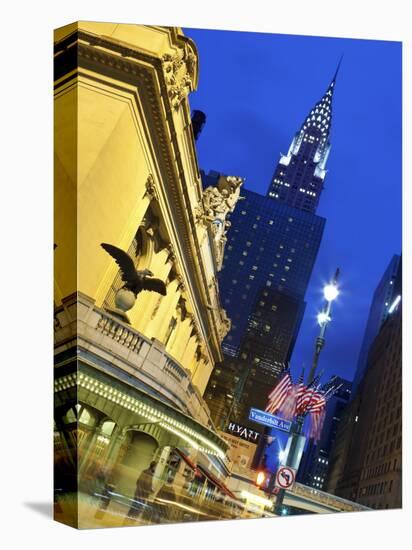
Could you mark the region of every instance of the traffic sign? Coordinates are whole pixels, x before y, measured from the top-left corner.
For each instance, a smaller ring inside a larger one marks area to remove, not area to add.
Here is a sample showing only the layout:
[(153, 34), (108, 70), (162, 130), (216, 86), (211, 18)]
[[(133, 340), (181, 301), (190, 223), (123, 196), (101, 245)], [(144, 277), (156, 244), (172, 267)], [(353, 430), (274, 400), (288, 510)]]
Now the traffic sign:
[(249, 419), (257, 423), (284, 431), (289, 433), (292, 423), (281, 418), (261, 410), (252, 408), (251, 407), (249, 415)]
[(295, 481), (296, 477), (296, 470), (287, 466), (281, 466), (276, 473), (275, 485), (282, 489), (287, 489), (292, 487)]

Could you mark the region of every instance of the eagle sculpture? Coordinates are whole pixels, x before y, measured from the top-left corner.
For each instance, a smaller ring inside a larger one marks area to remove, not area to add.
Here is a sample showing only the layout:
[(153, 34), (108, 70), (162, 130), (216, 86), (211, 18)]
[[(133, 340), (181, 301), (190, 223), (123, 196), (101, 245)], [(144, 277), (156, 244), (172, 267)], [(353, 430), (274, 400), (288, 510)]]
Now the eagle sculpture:
[(122, 288), (129, 290), (134, 293), (135, 297), (142, 291), (145, 290), (156, 292), (164, 296), (166, 295), (166, 284), (161, 280), (153, 277), (153, 273), (148, 269), (140, 270), (136, 270), (133, 260), (125, 251), (113, 245), (105, 243), (100, 243), (103, 249), (114, 258), (120, 269), (122, 280), (125, 283)]

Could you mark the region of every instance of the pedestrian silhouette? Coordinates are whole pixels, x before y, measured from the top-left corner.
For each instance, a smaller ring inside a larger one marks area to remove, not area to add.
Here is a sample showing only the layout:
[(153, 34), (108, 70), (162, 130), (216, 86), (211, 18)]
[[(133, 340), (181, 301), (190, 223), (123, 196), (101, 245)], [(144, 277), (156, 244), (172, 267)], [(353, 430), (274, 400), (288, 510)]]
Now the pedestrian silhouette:
[(152, 483), (157, 464), (157, 461), (152, 461), (149, 466), (149, 467), (142, 471), (136, 482), (136, 487), (132, 506), (131, 506), (125, 519), (126, 525), (130, 519), (144, 519), (148, 517), (147, 508), (148, 508), (147, 501), (149, 497), (153, 492), (153, 488)]

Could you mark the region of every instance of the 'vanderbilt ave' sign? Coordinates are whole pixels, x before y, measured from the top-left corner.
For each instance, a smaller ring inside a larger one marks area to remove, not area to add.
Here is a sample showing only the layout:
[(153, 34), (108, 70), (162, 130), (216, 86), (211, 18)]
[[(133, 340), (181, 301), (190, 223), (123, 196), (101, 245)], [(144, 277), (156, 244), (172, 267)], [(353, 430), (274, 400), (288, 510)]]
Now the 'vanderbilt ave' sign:
[(234, 422), (230, 421), (226, 431), (229, 433), (251, 442), (258, 443), (260, 435), (260, 433), (256, 431), (238, 424)]

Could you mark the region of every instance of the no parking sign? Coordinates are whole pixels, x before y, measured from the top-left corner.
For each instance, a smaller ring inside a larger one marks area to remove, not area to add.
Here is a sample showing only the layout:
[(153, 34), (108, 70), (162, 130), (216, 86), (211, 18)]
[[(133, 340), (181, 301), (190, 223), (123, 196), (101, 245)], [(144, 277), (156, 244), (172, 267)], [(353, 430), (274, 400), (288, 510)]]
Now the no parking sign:
[(292, 487), (295, 481), (296, 475), (296, 470), (287, 466), (281, 466), (276, 473), (275, 485), (282, 489), (288, 489)]

